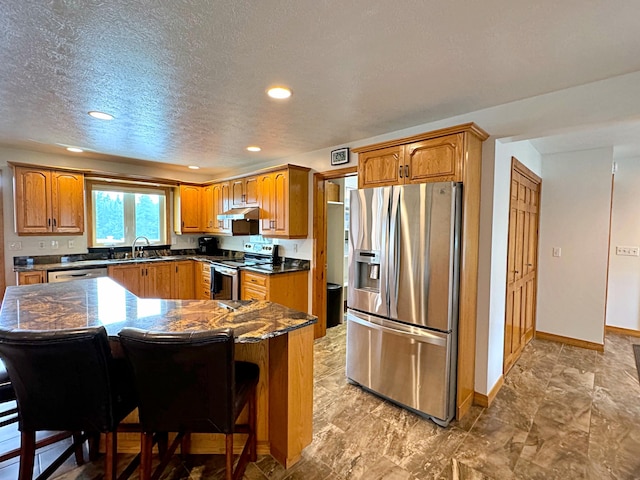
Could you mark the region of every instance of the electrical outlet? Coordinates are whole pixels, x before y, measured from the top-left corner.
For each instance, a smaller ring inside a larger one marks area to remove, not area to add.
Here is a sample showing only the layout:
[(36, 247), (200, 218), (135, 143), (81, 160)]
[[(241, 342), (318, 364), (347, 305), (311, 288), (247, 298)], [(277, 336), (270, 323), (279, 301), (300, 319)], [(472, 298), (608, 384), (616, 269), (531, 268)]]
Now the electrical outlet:
[(38, 247), (40, 250), (44, 250), (45, 248), (45, 242), (43, 241), (39, 241), (38, 243)]
[(194, 237), (190, 237), (189, 242), (190, 240), (190, 244), (195, 244), (196, 242), (196, 238)]
[(293, 252), (296, 253), (298, 252), (298, 244), (294, 242), (293, 245)]
[(74, 248), (75, 244), (75, 241), (73, 240), (68, 240), (68, 248), (70, 249)]
[(10, 242), (9, 245), (9, 250), (15, 250), (15, 251), (23, 249), (22, 248), (22, 242), (18, 241), (16, 242)]
[(616, 249), (616, 255), (623, 256), (640, 256), (640, 247), (630, 246), (617, 246)]
[(553, 257), (561, 257), (561, 248), (559, 247), (553, 247), (552, 253)]
[(52, 240), (51, 243), (51, 249), (58, 249), (59, 247), (59, 242), (56, 240)]

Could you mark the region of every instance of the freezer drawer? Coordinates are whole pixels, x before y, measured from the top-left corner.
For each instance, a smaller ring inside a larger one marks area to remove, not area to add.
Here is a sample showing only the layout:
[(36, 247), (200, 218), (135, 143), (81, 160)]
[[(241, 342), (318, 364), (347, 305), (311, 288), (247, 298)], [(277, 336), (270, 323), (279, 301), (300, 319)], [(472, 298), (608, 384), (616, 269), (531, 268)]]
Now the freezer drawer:
[(349, 311), (347, 315), (347, 378), (398, 403), (433, 417), (445, 424), (453, 418), (455, 410), (455, 389), (453, 357), (454, 345), (452, 334), (430, 331), (355, 312)]

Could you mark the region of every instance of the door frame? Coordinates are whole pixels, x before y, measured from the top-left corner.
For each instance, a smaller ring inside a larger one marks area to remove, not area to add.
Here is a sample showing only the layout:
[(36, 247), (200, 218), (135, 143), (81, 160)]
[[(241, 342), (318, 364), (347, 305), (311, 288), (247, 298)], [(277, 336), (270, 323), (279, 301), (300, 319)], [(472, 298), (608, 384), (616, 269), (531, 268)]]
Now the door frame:
[[(532, 334), (528, 341), (525, 337), (525, 345), (535, 336), (537, 317), (537, 312), (538, 270), (540, 241), (540, 229), (539, 231), (540, 222), (542, 183), (542, 178), (527, 167), (515, 157), (512, 155), (510, 174), (509, 203), (509, 209), (511, 209), (513, 178), (513, 173), (516, 172), (538, 186), (537, 193), (537, 207), (538, 209), (536, 221), (536, 248), (535, 253), (536, 257), (535, 270), (535, 291), (533, 300), (532, 313), (533, 317), (532, 322)], [(508, 300), (509, 276), (509, 234), (507, 240), (507, 254), (505, 285), (505, 298), (504, 337), (504, 341), (506, 341), (507, 305)], [(503, 350), (503, 374), (506, 374), (505, 366), (506, 358)], [(506, 231), (511, 232), (511, 215), (509, 215), (509, 220)], [(509, 368), (515, 364), (514, 361)]]
[(327, 215), (327, 206), (325, 194), (325, 181), (357, 175), (358, 171), (357, 166), (315, 173), (313, 183), (313, 240), (312, 297), (312, 314), (317, 316), (318, 320), (314, 327), (314, 338), (323, 337), (326, 333), (326, 293), (327, 233), (326, 219)]

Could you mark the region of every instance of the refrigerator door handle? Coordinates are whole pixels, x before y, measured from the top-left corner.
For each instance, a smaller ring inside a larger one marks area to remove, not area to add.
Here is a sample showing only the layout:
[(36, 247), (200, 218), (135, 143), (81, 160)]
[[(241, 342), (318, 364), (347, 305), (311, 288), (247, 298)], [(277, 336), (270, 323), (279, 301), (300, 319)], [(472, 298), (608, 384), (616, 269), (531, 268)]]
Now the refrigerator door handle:
[(421, 342), (443, 347), (446, 347), (447, 343), (447, 339), (445, 334), (440, 335), (412, 327), (398, 324), (393, 327), (388, 326), (388, 324), (383, 325), (376, 322), (364, 319), (352, 313), (348, 315), (347, 320), (357, 323), (363, 326), (391, 334), (405, 337), (410, 336)]
[(388, 273), (386, 281), (388, 290), (389, 312), (391, 318), (398, 319), (398, 311), (397, 304), (400, 273), (399, 269), (400, 261), (400, 255), (399, 240), (400, 236), (399, 225), (399, 213), (400, 197), (402, 190), (401, 188), (393, 188), (391, 192), (390, 207), (390, 216), (389, 220), (390, 224), (389, 230), (388, 265)]

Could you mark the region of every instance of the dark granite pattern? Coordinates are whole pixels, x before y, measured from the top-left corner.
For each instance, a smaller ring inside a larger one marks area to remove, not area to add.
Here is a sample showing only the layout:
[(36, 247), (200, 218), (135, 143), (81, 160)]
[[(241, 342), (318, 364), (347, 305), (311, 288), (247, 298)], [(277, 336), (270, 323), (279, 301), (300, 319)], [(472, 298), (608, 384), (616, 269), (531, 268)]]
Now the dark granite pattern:
[(196, 331), (223, 328), (233, 328), (237, 342), (256, 342), (316, 323), (316, 317), (268, 301), (245, 301), (238, 309), (232, 310), (226, 307), (224, 302), (212, 300), (177, 300), (141, 299), (132, 294), (111, 279), (106, 277), (59, 283), (7, 287), (0, 314), (0, 328), (7, 330), (19, 329), (34, 330), (55, 330), (104, 325), (109, 335), (114, 336), (125, 326), (158, 331)]

